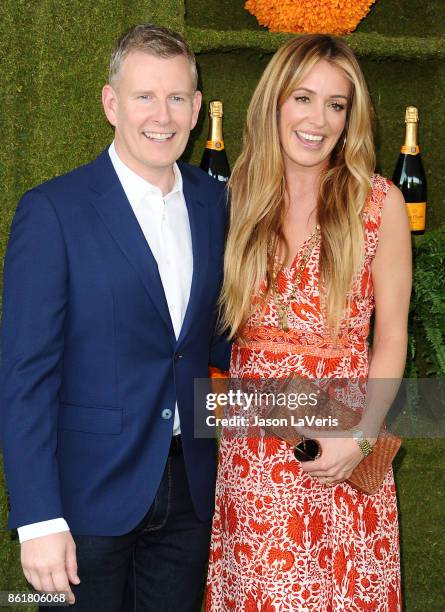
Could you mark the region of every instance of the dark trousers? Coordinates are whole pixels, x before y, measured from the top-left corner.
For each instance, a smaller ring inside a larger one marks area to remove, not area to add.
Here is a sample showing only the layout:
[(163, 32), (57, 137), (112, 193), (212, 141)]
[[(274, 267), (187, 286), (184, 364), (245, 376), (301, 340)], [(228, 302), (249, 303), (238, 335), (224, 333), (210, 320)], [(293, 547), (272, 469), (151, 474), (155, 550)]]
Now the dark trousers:
[[(201, 522), (195, 515), (189, 491), (182, 453), (169, 456), (157, 495), (147, 514), (138, 526), (128, 534), (110, 537), (86, 536), (73, 536), (75, 540), (80, 584), (71, 586), (76, 598), (76, 604), (67, 609), (79, 612), (199, 612), (204, 582), (204, 575), (209, 549), (211, 521)], [(41, 607), (40, 612), (50, 612), (55, 608)]]

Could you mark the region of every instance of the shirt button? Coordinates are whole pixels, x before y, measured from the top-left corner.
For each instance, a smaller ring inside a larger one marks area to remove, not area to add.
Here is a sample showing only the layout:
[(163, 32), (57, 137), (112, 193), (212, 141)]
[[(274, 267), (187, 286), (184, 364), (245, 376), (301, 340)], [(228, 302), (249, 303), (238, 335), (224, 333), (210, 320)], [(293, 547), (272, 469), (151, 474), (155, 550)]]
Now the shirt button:
[(174, 356), (174, 361), (177, 362), (182, 359), (183, 355), (181, 354), (176, 353)]
[(166, 420), (170, 419), (172, 416), (172, 410), (168, 409), (163, 409), (161, 413), (162, 418)]

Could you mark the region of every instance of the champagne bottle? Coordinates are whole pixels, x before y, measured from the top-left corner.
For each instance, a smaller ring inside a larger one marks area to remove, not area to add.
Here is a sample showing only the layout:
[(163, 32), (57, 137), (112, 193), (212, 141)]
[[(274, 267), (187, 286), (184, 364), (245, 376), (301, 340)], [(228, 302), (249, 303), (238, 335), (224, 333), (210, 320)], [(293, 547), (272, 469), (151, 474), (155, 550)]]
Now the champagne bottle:
[(427, 187), (425, 174), (421, 159), (417, 136), (418, 132), (418, 111), (416, 107), (410, 106), (406, 108), (405, 120), (406, 128), (405, 142), (401, 149), (398, 161), (393, 176), (393, 182), (400, 188), (406, 201), (411, 230), (413, 234), (424, 234), (425, 226), (427, 195)]
[(226, 183), (230, 175), (230, 169), (227, 158), (224, 145), (222, 118), (223, 116), (223, 105), (221, 101), (211, 101), (209, 105), (209, 129), (208, 136), (201, 162), (200, 167), (211, 176), (216, 179)]

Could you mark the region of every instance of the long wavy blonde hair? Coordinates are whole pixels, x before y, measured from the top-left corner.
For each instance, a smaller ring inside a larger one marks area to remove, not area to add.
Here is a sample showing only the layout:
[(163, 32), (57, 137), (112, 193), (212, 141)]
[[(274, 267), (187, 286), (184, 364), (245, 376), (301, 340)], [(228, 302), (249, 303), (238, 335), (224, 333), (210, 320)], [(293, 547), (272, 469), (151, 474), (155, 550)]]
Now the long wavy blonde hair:
[(303, 36), (290, 40), (279, 49), (266, 68), (255, 90), (248, 109), (242, 152), (235, 164), (229, 184), (231, 202), (230, 225), (224, 263), (225, 274), (221, 296), (221, 324), (231, 337), (239, 336), (251, 310), (252, 298), (265, 278), (269, 293), (274, 283), (274, 263), (279, 245), (285, 243), (283, 231), (284, 201), (286, 186), (283, 157), (279, 137), (277, 116), (282, 103), (287, 99), (318, 61), (325, 60), (341, 69), (351, 84), (345, 129), (333, 151), (326, 170), (321, 178), (316, 211), (318, 223), (321, 227), (320, 278), (328, 326), (336, 333), (343, 317), (354, 278), (363, 259), (364, 247), (363, 223), (361, 214), (371, 186), (370, 179), (375, 167), (375, 156), (373, 138), (373, 110), (365, 80), (355, 55), (341, 39), (317, 34)]

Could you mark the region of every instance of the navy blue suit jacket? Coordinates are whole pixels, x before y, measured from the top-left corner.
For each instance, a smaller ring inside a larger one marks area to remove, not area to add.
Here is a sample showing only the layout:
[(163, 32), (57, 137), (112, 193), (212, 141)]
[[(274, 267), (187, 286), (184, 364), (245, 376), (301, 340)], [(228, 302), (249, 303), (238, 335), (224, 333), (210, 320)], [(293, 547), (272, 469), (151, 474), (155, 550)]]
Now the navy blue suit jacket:
[(186, 163), (180, 165), (191, 230), (193, 254), (193, 275), (189, 303), (180, 335), (176, 340), (157, 266), (106, 151), (93, 162), (31, 190), (21, 200), (14, 219), (5, 262), (3, 317), (1, 334), (0, 419), (5, 470), (11, 505), (9, 528), (63, 516), (75, 534), (116, 535), (130, 531), (143, 518), (154, 498), (164, 470), (172, 434), (174, 407), (178, 401), (185, 460), (192, 498), (197, 514), (203, 520), (210, 518), (213, 509), (215, 468), (215, 441), (193, 438), (194, 378), (206, 377), (209, 363), (227, 369), (230, 348), (225, 341), (214, 336), (217, 297), (220, 290), (226, 214), (225, 194), (222, 185)]

